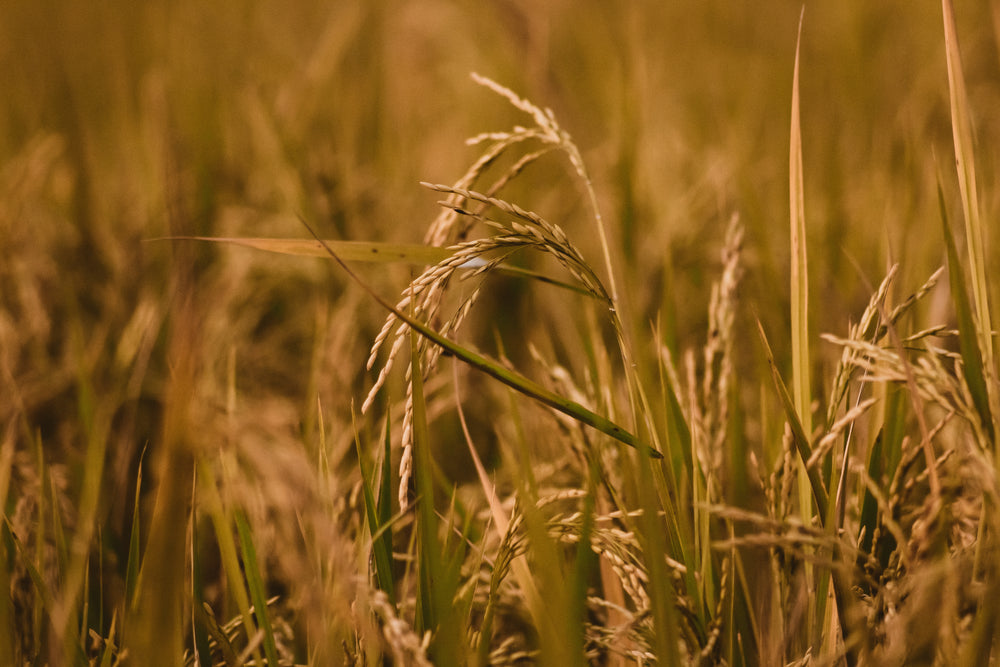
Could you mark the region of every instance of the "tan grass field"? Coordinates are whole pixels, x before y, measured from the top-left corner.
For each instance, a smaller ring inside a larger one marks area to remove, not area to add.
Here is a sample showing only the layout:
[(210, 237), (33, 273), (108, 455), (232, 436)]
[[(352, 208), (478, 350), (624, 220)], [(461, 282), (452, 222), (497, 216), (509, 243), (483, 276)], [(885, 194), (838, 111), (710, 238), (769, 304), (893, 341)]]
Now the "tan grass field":
[(1000, 2), (678, 3), (497, 0), (493, 2), (36, 2), (7, 0), (0, 12), (0, 665), (988, 665), (1000, 662), (1000, 395), (996, 335), (1000, 146)]

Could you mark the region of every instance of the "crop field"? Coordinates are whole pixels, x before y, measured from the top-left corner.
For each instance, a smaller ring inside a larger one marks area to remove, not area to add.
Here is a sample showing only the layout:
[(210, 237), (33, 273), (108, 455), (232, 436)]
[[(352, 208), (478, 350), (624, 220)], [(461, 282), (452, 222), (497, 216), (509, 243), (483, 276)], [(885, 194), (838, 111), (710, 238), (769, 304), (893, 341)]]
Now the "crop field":
[(326, 2), (5, 0), (0, 18), (0, 665), (299, 665), (1000, 665), (1000, 313), (1000, 1), (664, 2), (389, 0)]

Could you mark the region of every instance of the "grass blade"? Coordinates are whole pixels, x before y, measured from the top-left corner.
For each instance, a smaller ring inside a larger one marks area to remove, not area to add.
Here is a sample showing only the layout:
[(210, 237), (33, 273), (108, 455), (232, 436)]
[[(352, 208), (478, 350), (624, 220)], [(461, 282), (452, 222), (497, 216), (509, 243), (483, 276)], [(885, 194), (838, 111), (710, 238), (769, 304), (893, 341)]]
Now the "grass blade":
[(958, 179), (965, 220), (972, 296), (978, 322), (977, 333), (986, 379), (986, 389), (991, 416), (986, 422), (992, 424), (990, 431), (995, 434), (1000, 428), (1000, 398), (997, 394), (995, 357), (989, 301), (989, 282), (986, 265), (986, 230), (980, 215), (979, 197), (976, 174), (971, 117), (964, 80), (953, 6), (951, 0), (942, 0), (942, 8), (954, 146)]
[[(192, 649), (199, 664), (211, 663), (212, 659), (212, 653), (209, 641), (211, 630), (209, 626), (196, 611), (203, 611), (203, 605), (207, 605), (205, 591), (205, 569), (203, 564), (201, 538), (196, 520), (197, 508), (197, 479), (192, 481), (191, 496), (191, 510), (189, 516), (189, 531), (190, 541), (189, 548), (190, 572), (191, 606), (194, 611), (191, 618), (191, 637)], [(215, 619), (209, 619), (213, 624)]]
[[(420, 244), (397, 244), (380, 242), (304, 239), (181, 236), (159, 237), (151, 240), (189, 240), (236, 245), (274, 253), (296, 256), (330, 258), (323, 245), (334, 249), (338, 257), (346, 261), (376, 263), (402, 263), (417, 266), (434, 265), (450, 258), (454, 253), (454, 249)], [(591, 292), (577, 286), (528, 269), (500, 263), (494, 270), (513, 276), (530, 279), (560, 287), (578, 293), (592, 296)], [(468, 268), (476, 268), (483, 264), (470, 262)]]
[(947, 210), (941, 185), (939, 181), (938, 190), (939, 203), (949, 271), (949, 282), (958, 325), (959, 348), (963, 363), (962, 370), (976, 409), (988, 434), (993, 437), (993, 421), (990, 413), (988, 391), (983, 371), (985, 364), (973, 315), (963, 268), (959, 260), (957, 248), (947, 216)]
[[(859, 531), (864, 534), (859, 545), (861, 552), (870, 553), (876, 528), (878, 524), (878, 507), (874, 496), (869, 488), (865, 487), (859, 517)], [(882, 479), (884, 471), (884, 457), (883, 453), (884, 429), (879, 431), (870, 449), (867, 468), (867, 474), (870, 479), (877, 482)]]
[(411, 351), (413, 362), (411, 377), (413, 412), (412, 419), (417, 515), (418, 586), (417, 601), (418, 616), (415, 626), (419, 631), (430, 631), (433, 635), (430, 649), (434, 664), (462, 664), (461, 626), (458, 622), (454, 600), (455, 595), (454, 574), (447, 551), (447, 540), (442, 541), (439, 535), (435, 501), (433, 461), (431, 457), (423, 383), (423, 372), (419, 364), (418, 337), (417, 331), (411, 331)]
[(589, 410), (580, 404), (564, 398), (529, 379), (470, 349), (463, 347), (407, 314), (402, 312), (380, 296), (354, 273), (329, 245), (318, 238), (308, 224), (302, 221), (306, 227), (327, 250), (330, 256), (334, 258), (355, 282), (361, 286), (381, 305), (418, 333), (450, 353), (457, 358), (525, 395), (534, 399), (606, 434), (625, 444), (649, 453), (653, 458), (662, 458), (662, 453), (652, 449), (634, 435), (612, 421)]
[[(141, 562), (141, 498), (144, 452), (139, 463), (136, 475), (136, 482), (135, 497), (133, 505), (133, 513), (129, 541), (129, 548), (126, 567), (125, 590), (126, 605), (130, 606), (134, 603)], [(123, 634), (125, 625), (123, 620)]]
[[(275, 666), (279, 664), (274, 636), (268, 610), (266, 593), (258, 562), (250, 528), (244, 513), (242, 510), (235, 512), (234, 518), (239, 540), (247, 583), (254, 608), (254, 614), (263, 633), (263, 643), (266, 657), (269, 665)], [(252, 628), (247, 628), (248, 636)]]
[(806, 432), (810, 433), (810, 376), (808, 326), (808, 287), (806, 230), (804, 208), (804, 195), (799, 93), (799, 72), (802, 19), (800, 15), (799, 28), (794, 67), (791, 118), (789, 165), (791, 271), (791, 333), (793, 364), (793, 395), (796, 408)]
[(112, 667), (113, 659), (118, 651), (115, 640), (115, 635), (117, 624), (117, 612), (112, 616), (111, 625), (107, 637), (104, 644), (100, 663), (101, 667)]
[[(804, 196), (799, 91), (799, 73), (802, 21), (804, 14), (804, 7), (799, 24), (793, 77), (789, 161), (790, 229), (791, 261), (790, 267), (792, 372), (792, 397), (794, 406), (804, 432), (807, 436), (812, 433), (811, 420), (810, 359), (808, 313), (808, 270)], [(808, 493), (803, 482), (800, 487), (803, 519), (808, 520)]]
[(411, 353), (414, 359), (411, 373), (412, 401), (413, 456), (415, 469), (414, 482), (416, 488), (418, 559), (417, 617), (415, 627), (419, 631), (434, 631), (437, 625), (437, 614), (438, 606), (435, 602), (435, 597), (439, 592), (434, 585), (435, 575), (440, 571), (440, 552), (438, 547), (434, 503), (433, 473), (428, 444), (426, 410), (424, 398), (422, 370), (420, 366), (415, 332), (411, 336)]
[[(356, 430), (355, 441), (361, 475), (361, 480), (366, 517), (372, 541), (372, 551), (374, 560), (376, 581), (378, 588), (386, 593), (390, 600), (394, 600), (394, 589), (391, 566), (391, 531), (381, 532), (382, 523), (379, 514), (382, 506), (376, 504), (375, 496), (372, 487), (373, 476), (365, 463), (359, 437)], [(383, 478), (379, 491), (379, 500), (382, 501), (384, 492), (388, 485), (387, 478)]]
[(391, 519), (392, 515), (391, 462), (391, 414), (387, 409), (386, 424), (381, 463), (381, 473), (379, 483), (379, 495), (377, 505), (377, 517), (379, 525), (384, 537), (386, 547), (391, 555), (392, 543), (392, 536)]
[[(808, 258), (804, 204), (804, 187), (799, 83), (802, 28), (805, 8), (800, 13), (794, 65), (791, 108), (789, 154), (790, 252), (790, 304), (793, 404), (805, 436), (803, 443), (807, 443), (812, 430), (811, 415), (811, 382), (810, 375)], [(817, 471), (805, 469), (805, 458), (799, 464), (798, 487), (799, 517), (807, 525), (813, 516), (810, 498), (810, 485), (815, 496), (816, 482), (811, 478)], [(806, 627), (816, 627), (822, 616), (812, 605), (807, 611)], [(805, 563), (806, 580), (812, 580), (812, 564)], [(819, 510), (823, 514), (826, 521), (825, 510)]]
[[(761, 322), (757, 319), (758, 332), (762, 341), (775, 385), (793, 435), (793, 440), (804, 467), (819, 519), (824, 527), (828, 525), (830, 520), (828, 496), (823, 484), (819, 465), (806, 466), (805, 462), (811, 458), (811, 445), (796, 412), (795, 406), (781, 377)], [(852, 643), (848, 643), (848, 620), (853, 618), (850, 597), (851, 583), (838, 568), (834, 568), (831, 573), (833, 578), (834, 594), (843, 637), (847, 646), (845, 657), (849, 665), (857, 664), (857, 647)], [(840, 557), (840, 549), (834, 548), (834, 560)]]
[(332, 247), (338, 256), (347, 261), (383, 263), (405, 263), (417, 265), (435, 264), (450, 257), (453, 253), (449, 249), (419, 244), (396, 244), (373, 242), (305, 239), (255, 238), (230, 237), (171, 236), (151, 240), (189, 240), (236, 245), (286, 255), (314, 257), (330, 257), (324, 246)]
[[(812, 452), (810, 442), (787, 388), (781, 377), (771, 349), (762, 325), (758, 318), (757, 322), (759, 336), (763, 344), (773, 380), (792, 432), (794, 442), (803, 464), (810, 459)], [(827, 518), (828, 500), (818, 466), (808, 466), (805, 470), (819, 517), (825, 522)]]
[(220, 559), (228, 584), (228, 589), (238, 607), (248, 640), (252, 638), (256, 629), (250, 609), (251, 602), (245, 586), (238, 555), (230, 524), (217, 487), (215, 476), (208, 461), (203, 458), (198, 460), (198, 481), (202, 490), (201, 499), (212, 522), (218, 545)]

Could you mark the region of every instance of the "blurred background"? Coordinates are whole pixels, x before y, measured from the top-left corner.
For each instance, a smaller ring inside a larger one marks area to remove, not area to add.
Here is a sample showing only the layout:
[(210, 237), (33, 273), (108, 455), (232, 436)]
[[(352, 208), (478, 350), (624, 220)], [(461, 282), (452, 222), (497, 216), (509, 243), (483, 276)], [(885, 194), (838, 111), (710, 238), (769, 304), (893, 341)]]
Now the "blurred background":
[[(464, 139), (531, 120), (468, 77), (474, 70), (554, 112), (579, 145), (600, 197), (636, 346), (654, 345), (649, 322), (661, 317), (665, 342), (677, 352), (703, 340), (709, 287), (718, 274), (723, 231), (736, 213), (747, 228), (744, 328), (759, 314), (780, 357), (788, 351), (788, 151), (792, 76), (800, 1), (584, 2), (566, 0), (263, 2), (5, 0), (0, 11), (0, 438), (16, 460), (8, 511), (34, 482), (27, 462), (44, 457), (70, 499), (77, 496), (83, 458), (94, 438), (107, 443), (101, 508), (108, 561), (123, 558), (140, 455), (163, 439), (165, 392), (181, 362), (191, 364), (192, 439), (205, 446), (257, 442), (269, 454), (316, 431), (321, 408), (333, 451), (349, 462), (351, 405), (372, 383), (363, 361), (385, 314), (328, 262), (212, 245), (151, 240), (171, 235), (308, 237), (299, 214), (327, 238), (417, 243), (436, 214), (439, 196), (418, 186), (419, 181), (453, 183), (479, 154)], [(944, 261), (937, 198), (938, 169), (956, 230), (960, 230), (940, 5), (933, 2), (805, 2), (801, 54), (801, 106), (813, 332), (845, 333), (892, 262), (901, 262), (900, 289), (909, 295)], [(996, 184), (1000, 138), (1000, 1), (957, 0), (958, 31), (976, 127), (980, 184)], [(502, 194), (562, 226), (595, 266), (603, 266), (584, 195), (561, 158), (550, 156)], [(546, 288), (504, 278), (484, 298), (481, 320), (495, 323), (515, 349), (566, 326), (567, 308)], [(361, 267), (360, 273), (389, 298), (409, 281), (410, 267)], [(272, 462), (270, 483), (294, 497), (297, 477)], [(992, 228), (1000, 211), (1000, 188), (984, 187), (983, 211)], [(190, 324), (183, 345), (169, 343), (181, 317)], [(924, 313), (931, 324), (950, 317), (931, 302)], [(815, 343), (816, 365), (835, 352)], [(752, 343), (741, 363), (760, 364)]]

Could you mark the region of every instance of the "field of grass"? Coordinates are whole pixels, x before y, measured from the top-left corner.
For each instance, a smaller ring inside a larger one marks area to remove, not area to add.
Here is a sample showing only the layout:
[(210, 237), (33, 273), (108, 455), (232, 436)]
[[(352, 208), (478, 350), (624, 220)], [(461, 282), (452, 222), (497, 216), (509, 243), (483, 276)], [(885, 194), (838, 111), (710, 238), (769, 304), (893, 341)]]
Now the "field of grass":
[(1000, 201), (1000, 2), (783, 2), (617, 3), (511, 0), (488, 2), (51, 2), (6, 0), (0, 12), (0, 665), (581, 665), (983, 665), (1000, 663), (1000, 384), (996, 354)]

